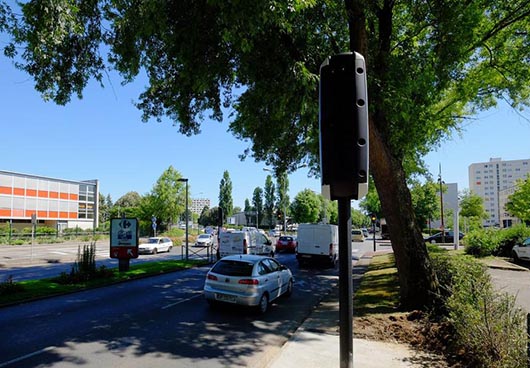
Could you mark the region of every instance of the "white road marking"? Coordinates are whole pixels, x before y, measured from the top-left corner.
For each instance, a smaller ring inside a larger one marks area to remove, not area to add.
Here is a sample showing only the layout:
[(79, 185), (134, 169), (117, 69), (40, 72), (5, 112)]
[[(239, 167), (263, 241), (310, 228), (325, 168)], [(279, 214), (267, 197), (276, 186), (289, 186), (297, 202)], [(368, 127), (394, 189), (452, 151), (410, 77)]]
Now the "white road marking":
[(47, 352), (56, 348), (55, 346), (50, 346), (45, 348), (26, 355), (19, 357), (3, 363), (0, 363), (0, 368), (5, 367), (10, 365), (21, 361), (32, 357), (43, 353)]
[(202, 296), (202, 294), (198, 294), (200, 295), (196, 295), (189, 298), (184, 299), (174, 303), (166, 305), (160, 309), (167, 309), (174, 306), (191, 300)]

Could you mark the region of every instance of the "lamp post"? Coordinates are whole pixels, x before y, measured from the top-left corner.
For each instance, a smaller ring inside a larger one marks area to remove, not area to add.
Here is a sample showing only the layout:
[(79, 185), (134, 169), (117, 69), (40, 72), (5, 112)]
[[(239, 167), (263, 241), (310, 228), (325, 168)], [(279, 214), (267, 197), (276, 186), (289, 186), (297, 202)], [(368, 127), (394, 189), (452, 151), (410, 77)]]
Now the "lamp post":
[(444, 182), (442, 181), (441, 166), (441, 162), (439, 165), (439, 178), (438, 178), (440, 193), (440, 198), (441, 218), (441, 225), (442, 239), (442, 243), (445, 243), (445, 236), (444, 217), (443, 198), (443, 186)]
[(189, 224), (188, 217), (188, 179), (186, 178), (179, 178), (178, 181), (181, 182), (185, 182), (186, 186), (185, 193), (185, 222), (186, 220), (185, 227), (185, 239), (186, 249), (185, 256), (186, 254), (186, 259), (187, 261), (189, 257), (188, 246), (188, 228)]

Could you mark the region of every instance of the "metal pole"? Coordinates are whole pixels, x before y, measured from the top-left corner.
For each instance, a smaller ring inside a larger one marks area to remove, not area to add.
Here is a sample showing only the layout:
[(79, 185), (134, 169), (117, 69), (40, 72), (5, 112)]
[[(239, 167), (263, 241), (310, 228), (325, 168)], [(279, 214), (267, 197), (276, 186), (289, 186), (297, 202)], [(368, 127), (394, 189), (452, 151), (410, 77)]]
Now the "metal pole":
[(372, 225), (373, 243), (373, 251), (376, 252), (376, 242), (375, 225), (375, 221), (373, 221)]
[(351, 238), (351, 202), (349, 198), (342, 198), (338, 200), (339, 232), (339, 315), (340, 337), (340, 368), (353, 368), (353, 301), (352, 262), (351, 257), (352, 253)]
[(189, 229), (188, 228), (189, 224), (188, 213), (188, 180), (186, 180), (186, 191), (185, 193), (186, 197), (185, 201), (186, 213), (185, 219), (186, 218), (185, 234), (186, 240), (185, 238), (186, 246), (186, 259), (187, 261), (189, 257), (188, 244), (188, 233)]
[(283, 213), (284, 221), (284, 226), (283, 230), (285, 235), (287, 231), (287, 224), (286, 226), (287, 221), (286, 221), (287, 203), (287, 193), (286, 195), (287, 187), (287, 175), (286, 173), (284, 180), (284, 194), (283, 192), (284, 200), (284, 215)]
[(440, 193), (441, 213), (441, 223), (442, 239), (442, 243), (445, 243), (445, 236), (444, 217), (443, 198), (443, 189), (442, 185), (443, 185), (441, 170), (441, 164), (439, 164), (439, 177)]

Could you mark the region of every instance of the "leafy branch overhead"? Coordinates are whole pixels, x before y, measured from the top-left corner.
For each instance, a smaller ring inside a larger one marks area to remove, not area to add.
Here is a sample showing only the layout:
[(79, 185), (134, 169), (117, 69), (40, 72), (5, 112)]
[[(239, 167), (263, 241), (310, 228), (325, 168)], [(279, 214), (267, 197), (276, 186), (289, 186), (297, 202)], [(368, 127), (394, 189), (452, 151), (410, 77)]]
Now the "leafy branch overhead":
[(461, 128), (464, 119), (503, 100), (515, 107), (525, 107), (530, 103), (529, 63), (530, 0), (437, 0), (347, 0), (343, 2), (310, 0), (229, 2), (221, 0), (199, 1), (186, 0), (161, 2), (143, 1), (134, 3), (111, 0), (72, 2), (68, 0), (33, 0), (12, 11), (5, 1), (0, 0), (0, 30), (5, 29), (13, 38), (3, 52), (34, 78), (36, 89), (46, 98), (65, 105), (75, 93), (79, 98), (90, 79), (101, 82), (108, 69), (117, 69), (126, 84), (145, 72), (148, 81), (136, 104), (142, 111), (144, 120), (171, 120), (184, 135), (199, 133), (202, 121), (228, 119), (230, 132), (251, 145), (241, 156), (263, 161), (280, 173), (288, 172), (303, 164), (318, 172), (318, 86), (320, 65), (328, 56), (341, 52), (358, 51), (367, 59), (370, 133), (370, 170), (381, 204), (381, 212), (387, 219), (400, 277), (400, 292), (404, 306), (419, 307), (431, 302), (437, 291), (437, 283), (414, 213), (407, 181), (410, 174), (424, 171), (421, 157)]

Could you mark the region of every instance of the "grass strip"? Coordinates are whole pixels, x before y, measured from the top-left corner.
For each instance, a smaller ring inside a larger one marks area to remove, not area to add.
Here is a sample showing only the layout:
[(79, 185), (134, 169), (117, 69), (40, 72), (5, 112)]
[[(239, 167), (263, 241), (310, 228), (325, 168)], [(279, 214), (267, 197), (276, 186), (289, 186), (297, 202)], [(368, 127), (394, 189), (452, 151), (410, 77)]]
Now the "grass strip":
[(110, 285), (121, 282), (187, 269), (208, 264), (208, 261), (184, 260), (166, 260), (168, 261), (152, 262), (131, 266), (128, 271), (120, 273), (116, 267), (109, 270), (113, 272), (109, 277), (92, 279), (84, 282), (73, 284), (61, 284), (57, 282), (55, 278), (51, 278), (35, 280), (29, 280), (9, 283), (5, 282), (0, 284), (0, 307), (30, 301), (37, 299), (65, 294)]
[(363, 277), (359, 288), (355, 294), (353, 299), (354, 313), (359, 316), (368, 314), (381, 313), (391, 313), (398, 310), (399, 302), (399, 282), (393, 253), (382, 255), (374, 256), (366, 272)]

